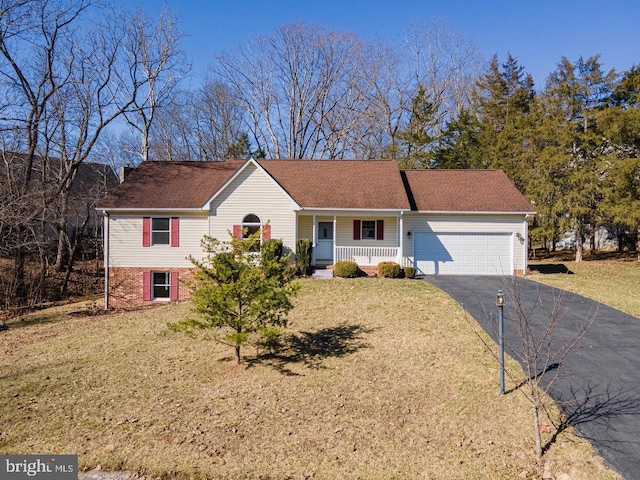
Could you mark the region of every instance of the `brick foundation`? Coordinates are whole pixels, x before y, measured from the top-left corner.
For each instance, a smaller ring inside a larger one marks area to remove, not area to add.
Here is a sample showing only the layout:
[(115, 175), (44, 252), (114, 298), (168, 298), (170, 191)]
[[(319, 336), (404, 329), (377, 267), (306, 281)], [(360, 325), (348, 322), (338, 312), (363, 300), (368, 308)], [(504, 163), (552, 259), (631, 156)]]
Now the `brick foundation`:
[[(109, 269), (109, 289), (108, 308), (129, 308), (166, 303), (163, 301), (147, 301), (143, 300), (143, 272), (152, 270), (148, 268), (130, 267), (113, 267)], [(179, 278), (178, 296), (180, 301), (189, 299), (190, 295), (189, 289), (183, 282), (191, 279), (193, 274), (193, 269), (189, 268), (155, 268), (154, 271), (165, 271), (178, 272)]]
[(378, 274), (378, 270), (377, 266), (360, 266), (359, 268), (369, 276), (377, 276)]
[[(166, 303), (162, 301), (147, 301), (143, 300), (143, 272), (151, 270), (149, 268), (129, 267), (113, 267), (109, 269), (109, 295), (108, 304), (109, 308), (131, 308)], [(180, 301), (187, 300), (191, 297), (188, 287), (183, 283), (192, 279), (193, 269), (189, 268), (157, 268), (153, 270), (177, 271), (180, 279), (179, 283), (178, 296)], [(378, 272), (377, 266), (361, 266), (360, 269), (370, 276), (377, 276)], [(524, 272), (521, 270), (515, 270), (514, 276), (523, 276)], [(328, 270), (334, 267), (329, 265)]]

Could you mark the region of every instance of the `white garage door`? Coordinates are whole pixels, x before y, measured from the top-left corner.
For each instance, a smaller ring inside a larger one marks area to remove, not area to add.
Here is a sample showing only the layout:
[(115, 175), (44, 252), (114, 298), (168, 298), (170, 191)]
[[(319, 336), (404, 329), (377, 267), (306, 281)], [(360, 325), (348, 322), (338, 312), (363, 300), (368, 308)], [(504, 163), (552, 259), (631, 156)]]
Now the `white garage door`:
[(419, 274), (458, 274), (481, 275), (512, 275), (512, 234), (467, 234), (453, 233), (449, 234), (441, 233), (414, 233), (414, 251), (417, 269)]

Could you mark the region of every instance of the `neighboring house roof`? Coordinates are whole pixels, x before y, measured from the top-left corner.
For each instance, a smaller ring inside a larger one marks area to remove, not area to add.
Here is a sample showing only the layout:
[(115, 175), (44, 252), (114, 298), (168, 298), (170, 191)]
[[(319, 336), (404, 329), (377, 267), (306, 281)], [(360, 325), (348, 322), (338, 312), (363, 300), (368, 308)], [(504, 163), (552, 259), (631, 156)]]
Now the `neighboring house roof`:
[(410, 200), (412, 204), (412, 210), (434, 212), (471, 212), (534, 213), (532, 206), (510, 180), (502, 170), (433, 170), (410, 170), (402, 171), (410, 188)]
[(71, 190), (71, 196), (80, 196), (95, 195), (97, 191), (104, 195), (119, 184), (118, 179), (110, 166), (102, 164), (90, 162), (84, 162), (79, 165)]
[(388, 160), (229, 160), (218, 162), (143, 162), (99, 205), (98, 209), (201, 209), (244, 166), (253, 161), (261, 167), (301, 208), (316, 209), (352, 209), (472, 212), (534, 213), (531, 205), (502, 171), (492, 170), (422, 170), (400, 171), (395, 161)]
[[(98, 193), (104, 195), (118, 184), (118, 178), (108, 165), (85, 161), (78, 165), (70, 192), (72, 196), (81, 197), (94, 196)], [(43, 181), (47, 187), (54, 188), (66, 172), (66, 168), (61, 159), (57, 157), (51, 157), (45, 158), (35, 154), (33, 159), (31, 184), (33, 188), (39, 188)], [(16, 152), (2, 152), (3, 161), (10, 165), (9, 169), (0, 168), (0, 184), (8, 180), (7, 170), (10, 170), (13, 177), (23, 178), (24, 168), (29, 158), (27, 154)]]

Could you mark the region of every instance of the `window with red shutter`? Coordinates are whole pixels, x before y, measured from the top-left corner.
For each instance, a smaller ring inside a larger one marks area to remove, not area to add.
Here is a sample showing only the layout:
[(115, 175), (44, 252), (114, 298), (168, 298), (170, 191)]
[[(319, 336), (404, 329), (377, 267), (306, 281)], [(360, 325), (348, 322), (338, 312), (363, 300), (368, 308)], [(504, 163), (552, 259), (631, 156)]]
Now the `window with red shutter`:
[(384, 240), (384, 220), (377, 220), (376, 231), (376, 239), (379, 240)]
[(149, 217), (143, 217), (143, 232), (142, 239), (143, 247), (150, 247), (151, 245), (151, 218)]
[(354, 220), (353, 223), (353, 239), (356, 240), (360, 240), (361, 236), (361, 224), (360, 220)]
[(170, 274), (170, 301), (177, 301), (179, 298), (179, 272), (173, 270)]
[(266, 224), (262, 226), (262, 240), (263, 242), (271, 239), (271, 228), (270, 224)]
[(179, 240), (180, 236), (179, 225), (179, 217), (172, 217), (171, 220), (171, 247), (179, 247)]
[(143, 297), (143, 301), (151, 301), (151, 272), (149, 271), (144, 271), (143, 274), (143, 291), (142, 295)]

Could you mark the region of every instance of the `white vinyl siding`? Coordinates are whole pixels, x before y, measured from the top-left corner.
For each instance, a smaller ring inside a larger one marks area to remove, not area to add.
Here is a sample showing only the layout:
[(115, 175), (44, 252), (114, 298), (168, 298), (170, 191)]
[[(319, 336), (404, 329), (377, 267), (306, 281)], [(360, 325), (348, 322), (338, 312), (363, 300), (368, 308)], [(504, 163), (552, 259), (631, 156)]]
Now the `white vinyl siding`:
[[(527, 250), (526, 241), (527, 234), (525, 216), (518, 214), (507, 214), (503, 215), (489, 214), (405, 214), (404, 219), (404, 241), (403, 264), (414, 266), (413, 252), (416, 233), (465, 234), (492, 234), (505, 235), (509, 237), (509, 246), (511, 248), (513, 271), (526, 271)], [(407, 231), (412, 231), (412, 239), (407, 238)], [(499, 243), (505, 240), (495, 239)], [(514, 272), (506, 272), (507, 275)], [(505, 247), (501, 247), (503, 252)]]
[[(313, 216), (303, 215), (298, 216), (298, 239), (307, 239), (313, 241)], [(333, 221), (333, 217), (325, 221)], [(320, 221), (317, 219), (321, 217), (316, 217), (316, 221)]]
[(142, 239), (143, 233), (143, 217), (153, 217), (154, 213), (118, 214), (109, 214), (109, 267), (188, 268), (193, 266), (187, 257), (191, 255), (198, 259), (204, 256), (201, 246), (201, 240), (208, 232), (208, 219), (205, 211), (200, 214), (172, 215), (179, 217), (180, 241), (180, 247), (172, 247), (168, 245), (154, 245), (150, 247), (143, 247)]
[(233, 230), (233, 225), (241, 225), (244, 217), (248, 214), (255, 214), (260, 218), (263, 224), (268, 222), (271, 227), (271, 238), (282, 239), (285, 247), (295, 253), (295, 234), (296, 216), (294, 210), (294, 205), (290, 198), (267, 174), (252, 164), (248, 164), (244, 170), (211, 202), (209, 221), (209, 234), (222, 241), (227, 241), (231, 238), (228, 232)]

